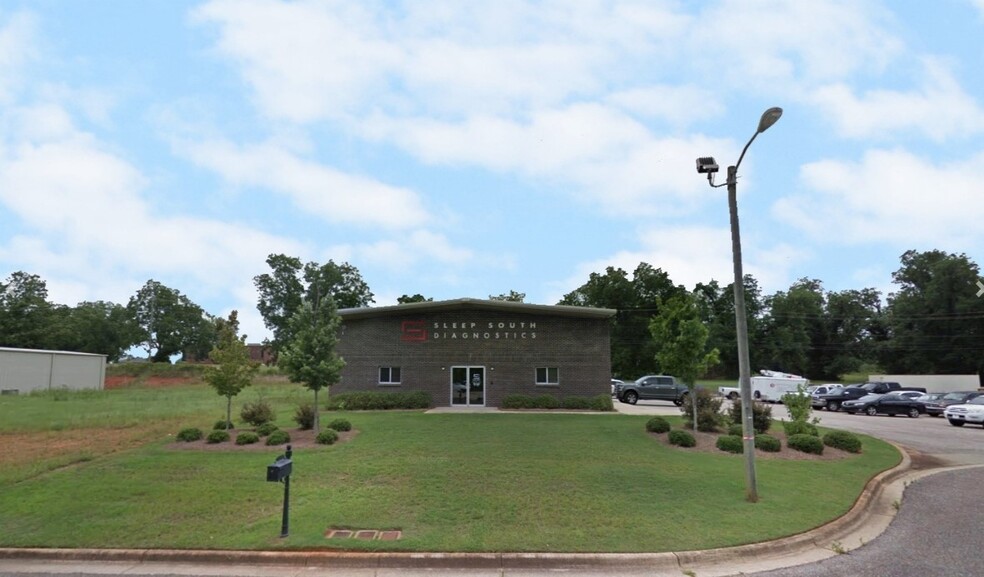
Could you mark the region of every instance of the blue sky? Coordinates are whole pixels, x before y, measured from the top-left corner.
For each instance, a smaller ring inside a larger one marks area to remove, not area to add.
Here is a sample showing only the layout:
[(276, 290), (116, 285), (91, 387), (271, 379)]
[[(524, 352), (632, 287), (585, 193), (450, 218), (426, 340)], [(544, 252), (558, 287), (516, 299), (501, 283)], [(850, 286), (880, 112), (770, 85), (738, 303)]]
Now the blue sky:
[(99, 299), (123, 303), (150, 278), (177, 289), (215, 315), (238, 309), (250, 341), (268, 336), (256, 311), (252, 277), (267, 271), (265, 256), (282, 252), (309, 261), (347, 261), (359, 268), (382, 306), (414, 292), (439, 300), (523, 291), (529, 302), (551, 304), (609, 265), (631, 270), (643, 261), (666, 270), (677, 284), (731, 280), (731, 256), (725, 188), (711, 189), (693, 166), (697, 156), (714, 156), (722, 166), (734, 163), (765, 109), (780, 105), (784, 117), (754, 142), (740, 168), (739, 195), (745, 268), (771, 294), (802, 277), (819, 278), (828, 290), (873, 287), (887, 292), (903, 251), (941, 249), (982, 261), (984, 209), (984, 0), (883, 2), (845, 1), (600, 2), (438, 1), (409, 2), (97, 0), (87, 2), (3, 0), (0, 4), (0, 277), (22, 269), (47, 280), (51, 301), (67, 304)]

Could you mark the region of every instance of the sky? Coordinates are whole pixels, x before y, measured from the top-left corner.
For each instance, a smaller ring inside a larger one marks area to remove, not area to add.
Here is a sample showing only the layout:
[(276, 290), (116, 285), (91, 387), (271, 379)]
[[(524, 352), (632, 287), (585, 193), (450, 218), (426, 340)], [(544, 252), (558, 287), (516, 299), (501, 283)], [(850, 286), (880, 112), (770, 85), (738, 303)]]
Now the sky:
[(255, 276), (269, 271), (267, 255), (280, 253), (315, 262), (347, 262), (358, 268), (381, 307), (414, 293), (439, 300), (523, 292), (530, 303), (552, 304), (610, 266), (630, 271), (645, 261), (688, 288), (713, 279), (726, 286), (734, 276), (726, 188), (713, 188), (695, 169), (696, 157), (714, 156), (721, 167), (716, 183), (722, 183), (768, 107), (782, 107), (782, 119), (754, 140), (740, 166), (737, 184), (744, 268), (769, 295), (804, 277), (820, 279), (828, 291), (873, 287), (889, 294), (901, 254), (909, 249), (963, 253), (980, 264), (984, 249), (984, 0), (834, 1), (454, 1), (95, 0), (0, 0), (0, 280), (20, 270), (43, 277), (52, 302), (73, 306), (85, 300), (125, 303), (150, 278), (180, 291), (211, 314), (225, 316), (235, 308), (251, 343), (269, 336), (256, 309)]

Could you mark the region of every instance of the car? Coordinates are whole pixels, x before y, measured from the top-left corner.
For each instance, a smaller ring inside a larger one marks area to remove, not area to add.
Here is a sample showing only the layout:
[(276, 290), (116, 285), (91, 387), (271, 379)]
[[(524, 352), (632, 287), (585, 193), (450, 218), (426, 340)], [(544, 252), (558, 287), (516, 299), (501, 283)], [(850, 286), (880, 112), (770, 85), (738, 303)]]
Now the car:
[(927, 393), (913, 390), (906, 390), (904, 391), (900, 391), (897, 393), (910, 399), (917, 399)]
[(934, 400), (923, 401), (926, 406), (926, 410), (927, 414), (937, 417), (943, 415), (946, 408), (953, 405), (963, 404), (978, 396), (984, 395), (984, 393), (975, 391), (950, 392)]
[(821, 395), (831, 394), (843, 388), (845, 385), (832, 383), (833, 384), (812, 385), (806, 388), (811, 397), (811, 406), (815, 409), (821, 409), (825, 408), (827, 400), (819, 399)]
[(951, 425), (956, 426), (962, 426), (966, 423), (972, 423), (984, 426), (984, 395), (980, 395), (962, 404), (952, 405), (945, 409), (944, 415)]
[(925, 412), (925, 406), (920, 402), (913, 399), (901, 392), (893, 392), (880, 395), (872, 394), (859, 399), (842, 402), (842, 409), (851, 414), (862, 412), (868, 415), (886, 414), (890, 416), (904, 414), (911, 418), (917, 418)]
[(611, 378), (611, 396), (616, 397), (618, 396), (618, 393), (621, 387), (624, 386), (624, 382), (622, 380)]
[(689, 388), (672, 376), (664, 375), (646, 375), (633, 382), (624, 384), (617, 389), (616, 397), (621, 402), (635, 405), (640, 400), (659, 400), (670, 401), (680, 407), (689, 394)]

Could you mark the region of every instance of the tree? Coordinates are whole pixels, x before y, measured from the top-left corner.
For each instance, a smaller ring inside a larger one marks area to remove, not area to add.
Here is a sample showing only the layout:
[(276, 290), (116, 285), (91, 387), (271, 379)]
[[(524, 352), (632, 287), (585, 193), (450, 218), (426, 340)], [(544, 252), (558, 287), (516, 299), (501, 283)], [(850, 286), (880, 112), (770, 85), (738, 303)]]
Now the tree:
[(80, 302), (74, 309), (69, 309), (69, 322), (72, 328), (73, 345), (67, 350), (100, 354), (105, 354), (110, 362), (118, 361), (127, 350), (141, 341), (140, 330), (127, 308), (119, 304), (103, 301)]
[(216, 364), (205, 369), (204, 380), (221, 396), (225, 396), (227, 400), (226, 429), (232, 428), (231, 415), (231, 399), (251, 384), (260, 364), (251, 361), (249, 351), (245, 341), (247, 336), (238, 337), (239, 324), (237, 311), (233, 309), (227, 321), (223, 319), (218, 324), (218, 341), (209, 354), (209, 358)]
[(406, 304), (422, 302), (432, 302), (434, 298), (426, 298), (418, 293), (412, 296), (409, 296), (405, 294), (397, 299), (398, 304)]
[(331, 260), (323, 266), (313, 262), (302, 265), (301, 259), (280, 254), (270, 254), (266, 261), (273, 271), (253, 277), (259, 296), (257, 308), (264, 320), (264, 325), (274, 333), (270, 345), (276, 355), (293, 339), (290, 321), (305, 300), (312, 302), (323, 296), (331, 296), (336, 306), (343, 308), (356, 308), (369, 306), (374, 301), (372, 293), (356, 268), (348, 263), (336, 264)]
[(489, 295), (489, 300), (512, 302), (517, 302), (521, 303), (525, 301), (526, 294), (517, 292), (514, 290), (510, 290), (509, 293), (503, 293), (497, 296)]
[[(700, 317), (708, 329), (708, 348), (718, 348), (721, 362), (714, 371), (721, 376), (736, 376), (739, 372), (737, 345), (737, 335), (734, 300), (734, 282), (722, 288), (713, 280), (708, 283), (697, 283), (693, 292), (700, 313)], [(745, 275), (743, 280), (748, 331), (750, 347), (750, 363), (752, 367), (759, 366), (763, 363), (763, 307), (761, 291), (755, 278), (751, 275)]]
[(130, 299), (127, 308), (139, 328), (139, 344), (148, 352), (148, 356), (155, 362), (169, 362), (170, 357), (201, 342), (203, 331), (208, 331), (211, 323), (201, 308), (178, 291), (153, 280), (148, 280), (144, 286)]
[(717, 349), (706, 350), (708, 331), (700, 319), (696, 300), (690, 295), (685, 293), (673, 297), (661, 304), (660, 313), (651, 320), (649, 327), (656, 349), (657, 360), (664, 371), (675, 376), (688, 386), (693, 414), (693, 427), (696, 432), (698, 423), (696, 379), (702, 375), (712, 366), (719, 362), (719, 354)]
[(47, 300), (48, 294), (45, 281), (37, 275), (19, 271), (11, 274), (6, 281), (0, 284), (0, 346), (37, 349), (52, 348), (48, 335), (53, 307)]
[(823, 365), (818, 359), (818, 352), (826, 341), (824, 321), (824, 294), (820, 280), (803, 278), (793, 284), (788, 291), (780, 291), (766, 300), (768, 310), (763, 345), (767, 352), (768, 368), (803, 375), (808, 375), (814, 378), (822, 377)]
[(312, 300), (304, 300), (300, 308), (290, 319), (289, 328), (291, 339), (282, 350), (278, 362), (279, 366), (286, 372), (291, 382), (300, 383), (314, 392), (315, 415), (314, 428), (315, 432), (320, 432), (318, 394), (321, 389), (330, 387), (339, 381), (344, 361), (335, 351), (338, 340), (338, 329), (341, 323), (334, 300), (330, 295), (317, 296)]

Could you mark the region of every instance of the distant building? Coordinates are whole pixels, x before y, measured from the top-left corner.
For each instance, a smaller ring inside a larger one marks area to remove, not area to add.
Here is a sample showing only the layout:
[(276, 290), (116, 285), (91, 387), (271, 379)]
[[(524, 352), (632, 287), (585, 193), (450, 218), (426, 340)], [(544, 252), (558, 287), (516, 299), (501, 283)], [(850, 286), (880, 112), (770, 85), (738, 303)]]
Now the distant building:
[(102, 389), (105, 379), (106, 355), (61, 351), (7, 348), (0, 347), (0, 394), (23, 394), (35, 391), (44, 391), (64, 388), (73, 390), (88, 389)]
[(571, 396), (592, 396), (610, 393), (610, 320), (615, 310), (569, 306), (554, 306), (462, 298), (448, 301), (412, 303), (393, 306), (338, 310), (342, 321), (337, 352), (346, 362), (340, 382), (332, 391), (427, 391), (436, 406), (499, 406), (505, 396), (512, 394), (535, 395), (550, 394), (560, 398)]

